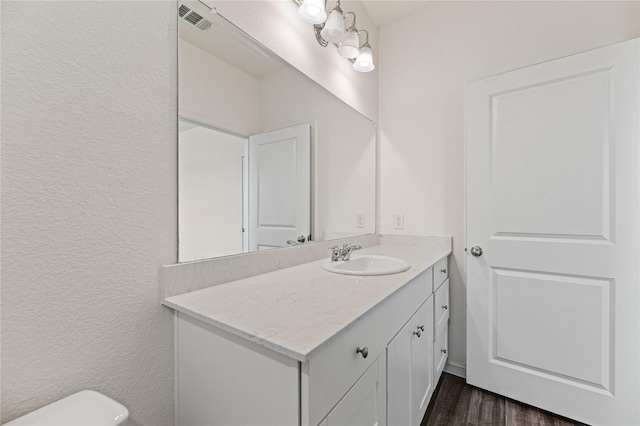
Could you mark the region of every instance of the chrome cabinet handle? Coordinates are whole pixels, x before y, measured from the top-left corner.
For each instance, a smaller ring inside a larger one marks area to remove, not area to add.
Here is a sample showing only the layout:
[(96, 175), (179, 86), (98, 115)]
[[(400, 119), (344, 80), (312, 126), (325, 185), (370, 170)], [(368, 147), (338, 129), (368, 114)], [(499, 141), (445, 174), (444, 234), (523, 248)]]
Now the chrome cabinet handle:
[(481, 247), (479, 246), (473, 246), (470, 251), (472, 255), (476, 257), (480, 257), (483, 253), (483, 251)]
[(440, 272), (444, 274), (448, 273), (447, 272), (447, 269), (445, 268), (446, 269), (441, 269)]
[(448, 305), (442, 305), (442, 309), (444, 310), (448, 310)]
[(441, 349), (441, 352), (445, 354), (447, 353), (447, 350), (445, 349)]
[(303, 244), (301, 243), (305, 243), (306, 239), (304, 235), (302, 235), (297, 238), (298, 243)]
[(367, 358), (368, 354), (368, 349), (366, 346), (362, 348), (358, 347), (357, 348), (356, 353), (360, 353), (361, 354), (363, 358)]
[(416, 335), (419, 339), (421, 336), (422, 332), (424, 332), (424, 325), (419, 325), (421, 326), (417, 326), (417, 330), (413, 332), (413, 335)]

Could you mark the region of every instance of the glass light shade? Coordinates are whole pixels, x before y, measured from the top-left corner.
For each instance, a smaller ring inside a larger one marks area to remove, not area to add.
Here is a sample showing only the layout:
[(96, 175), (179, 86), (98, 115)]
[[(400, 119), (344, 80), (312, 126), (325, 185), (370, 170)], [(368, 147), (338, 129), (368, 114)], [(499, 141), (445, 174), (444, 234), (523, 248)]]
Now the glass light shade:
[(304, 2), (299, 6), (298, 10), (298, 14), (300, 18), (309, 23), (314, 24), (320, 24), (326, 21), (327, 17), (326, 12), (324, 8), (324, 0), (304, 0)]
[(365, 45), (365, 46), (361, 48), (359, 54), (354, 62), (353, 67), (356, 71), (363, 72), (368, 72), (372, 71), (375, 67), (373, 61), (372, 52), (369, 46)]
[(338, 53), (342, 56), (346, 58), (352, 59), (357, 57), (359, 53), (359, 47), (358, 49), (359, 42), (359, 38), (357, 32), (353, 30), (348, 30), (345, 34), (345, 38), (338, 48)]
[(321, 31), (321, 37), (328, 42), (333, 43), (340, 43), (344, 40), (345, 32), (344, 17), (341, 10), (335, 9), (331, 11), (328, 17), (324, 27)]

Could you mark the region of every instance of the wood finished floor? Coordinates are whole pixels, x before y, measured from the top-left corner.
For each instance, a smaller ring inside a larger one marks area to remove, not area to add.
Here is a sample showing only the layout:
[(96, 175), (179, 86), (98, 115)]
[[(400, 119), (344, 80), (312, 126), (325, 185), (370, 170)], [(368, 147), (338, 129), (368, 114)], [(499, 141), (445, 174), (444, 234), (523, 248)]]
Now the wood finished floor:
[(585, 425), (524, 404), (503, 397), (466, 384), (465, 380), (459, 377), (443, 373), (429, 405), (421, 426), (491, 425), (505, 426), (585, 426)]

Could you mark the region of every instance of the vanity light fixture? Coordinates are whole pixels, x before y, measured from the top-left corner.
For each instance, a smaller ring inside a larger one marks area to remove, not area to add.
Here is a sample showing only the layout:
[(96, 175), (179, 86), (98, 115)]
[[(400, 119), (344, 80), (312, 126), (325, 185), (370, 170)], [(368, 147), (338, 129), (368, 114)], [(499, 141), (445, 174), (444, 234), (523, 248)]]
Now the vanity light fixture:
[[(330, 43), (335, 44), (340, 55), (351, 60), (356, 71), (363, 72), (371, 72), (375, 67), (373, 61), (372, 49), (369, 43), (369, 36), (367, 30), (357, 30), (356, 25), (356, 15), (352, 12), (343, 12), (340, 6), (340, 0), (336, 1), (336, 5), (327, 15), (326, 8), (327, 0), (293, 0), (298, 6), (298, 14), (301, 19), (314, 25), (316, 39), (321, 46), (325, 47)], [(363, 32), (366, 36), (364, 43), (360, 44), (360, 36)], [(347, 27), (344, 22), (351, 17), (351, 24)]]

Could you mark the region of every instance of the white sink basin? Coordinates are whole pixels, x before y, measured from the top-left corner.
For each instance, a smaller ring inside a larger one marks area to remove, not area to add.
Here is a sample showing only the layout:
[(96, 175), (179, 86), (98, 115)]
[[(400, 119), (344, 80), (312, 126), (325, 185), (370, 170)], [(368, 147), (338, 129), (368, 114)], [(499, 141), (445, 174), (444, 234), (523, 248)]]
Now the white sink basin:
[(401, 259), (393, 257), (380, 255), (354, 255), (350, 260), (344, 261), (336, 261), (334, 262), (329, 259), (322, 264), (322, 268), (328, 271), (340, 274), (369, 276), (376, 275), (386, 275), (398, 273), (406, 271), (410, 269), (409, 263)]

